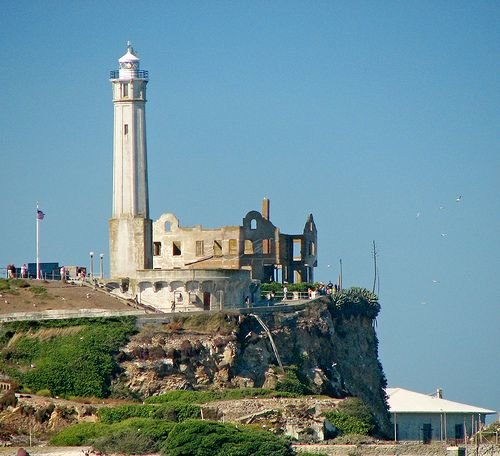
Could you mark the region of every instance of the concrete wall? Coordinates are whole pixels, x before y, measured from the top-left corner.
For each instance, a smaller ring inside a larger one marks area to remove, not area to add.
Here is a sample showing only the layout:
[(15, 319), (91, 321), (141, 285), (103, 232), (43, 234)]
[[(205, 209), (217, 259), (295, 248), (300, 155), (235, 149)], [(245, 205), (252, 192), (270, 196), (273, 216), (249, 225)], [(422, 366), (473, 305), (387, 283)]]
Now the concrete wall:
[(214, 269), (194, 270), (159, 270), (137, 270), (136, 279), (129, 282), (127, 290), (120, 282), (108, 283), (108, 287), (114, 285), (114, 294), (129, 299), (136, 299), (138, 303), (153, 307), (163, 312), (190, 312), (243, 308), (246, 296), (255, 301), (259, 298), (259, 283), (251, 280), (249, 271), (241, 270)]

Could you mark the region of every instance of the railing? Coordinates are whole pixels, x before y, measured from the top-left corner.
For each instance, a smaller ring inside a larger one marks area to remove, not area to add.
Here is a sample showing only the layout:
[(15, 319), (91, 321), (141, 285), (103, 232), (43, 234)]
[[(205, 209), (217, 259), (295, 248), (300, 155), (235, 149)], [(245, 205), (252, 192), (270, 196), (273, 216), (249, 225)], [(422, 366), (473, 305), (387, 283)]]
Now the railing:
[[(146, 70), (122, 70), (122, 71), (126, 72), (127, 78), (131, 77), (139, 79), (148, 79), (148, 71)], [(113, 70), (111, 71), (110, 72), (110, 79), (120, 79), (120, 70)]]
[(265, 292), (261, 292), (261, 301), (270, 301), (276, 303), (276, 302), (287, 301), (307, 300), (314, 299), (320, 297), (320, 292), (313, 291), (310, 295), (308, 291), (298, 292), (300, 291), (288, 291), (286, 297), (284, 296), (283, 292), (277, 292), (273, 294), (271, 292), (267, 292), (263, 291)]

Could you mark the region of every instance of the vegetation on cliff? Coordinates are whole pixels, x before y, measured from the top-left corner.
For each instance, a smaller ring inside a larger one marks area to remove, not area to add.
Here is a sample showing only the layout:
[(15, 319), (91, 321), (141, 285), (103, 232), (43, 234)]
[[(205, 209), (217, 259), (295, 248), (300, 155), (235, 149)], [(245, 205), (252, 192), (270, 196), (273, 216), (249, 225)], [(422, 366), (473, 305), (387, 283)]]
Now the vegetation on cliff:
[(26, 391), (36, 392), (42, 390), (49, 390), (50, 394), (64, 397), (77, 396), (87, 396), (104, 397), (108, 395), (112, 378), (120, 369), (115, 357), (120, 347), (124, 345), (135, 331), (134, 319), (129, 318), (117, 319), (92, 319), (14, 322), (5, 324), (0, 328), (0, 371), (8, 375)]
[(331, 309), (334, 316), (338, 317), (349, 318), (356, 315), (362, 315), (372, 319), (375, 319), (380, 311), (380, 306), (377, 295), (364, 288), (352, 287), (353, 288), (345, 289), (331, 296), (331, 298), (333, 305)]

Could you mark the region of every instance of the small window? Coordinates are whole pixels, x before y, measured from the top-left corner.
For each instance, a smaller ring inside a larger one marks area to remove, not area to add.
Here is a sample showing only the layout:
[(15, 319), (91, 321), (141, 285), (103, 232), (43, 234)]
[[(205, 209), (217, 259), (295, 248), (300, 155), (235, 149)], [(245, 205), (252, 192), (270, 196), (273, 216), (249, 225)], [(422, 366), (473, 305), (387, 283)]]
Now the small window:
[(244, 254), (254, 254), (253, 243), (251, 240), (245, 240), (244, 243)]
[(309, 254), (310, 256), (314, 256), (315, 254), (315, 246), (314, 242), (311, 241), (309, 244)]
[(218, 257), (222, 256), (222, 241), (220, 240), (214, 240), (213, 248), (214, 250), (214, 256), (218, 256)]
[(154, 242), (153, 245), (153, 255), (156, 256), (160, 256), (161, 254), (161, 242)]
[(238, 253), (238, 244), (236, 239), (230, 239), (229, 242), (229, 255), (237, 255)]
[(196, 242), (196, 256), (203, 256), (204, 254), (204, 242), (203, 240), (199, 240), (197, 241)]
[(128, 98), (129, 94), (129, 89), (128, 84), (125, 83), (121, 85), (122, 87), (122, 97), (124, 98)]
[(124, 134), (125, 135), (129, 134), (128, 133), (128, 124), (124, 124), (124, 130), (123, 128)]
[(171, 222), (167, 221), (166, 223), (165, 221), (165, 232), (170, 232), (171, 230)]
[(173, 244), (173, 256), (180, 256), (182, 253), (181, 245), (181, 241), (174, 241)]
[(257, 223), (256, 219), (252, 219), (250, 223), (250, 229), (253, 230), (257, 229)]

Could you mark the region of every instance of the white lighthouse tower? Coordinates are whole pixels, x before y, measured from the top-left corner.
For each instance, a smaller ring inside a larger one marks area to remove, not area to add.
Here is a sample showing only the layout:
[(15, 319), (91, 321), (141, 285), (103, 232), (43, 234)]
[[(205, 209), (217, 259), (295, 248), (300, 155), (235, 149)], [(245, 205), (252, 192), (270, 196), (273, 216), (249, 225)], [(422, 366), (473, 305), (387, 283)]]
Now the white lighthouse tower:
[(113, 193), (112, 216), (109, 222), (110, 236), (110, 274), (112, 278), (135, 278), (137, 270), (152, 269), (152, 223), (149, 216), (145, 106), (146, 100), (146, 88), (148, 80), (148, 72), (140, 69), (140, 62), (129, 41), (126, 54), (119, 59), (119, 70), (111, 72), (110, 79), (112, 84), (114, 112), (113, 171)]

